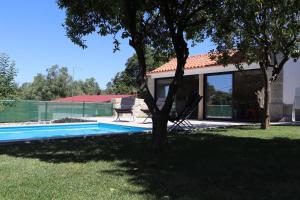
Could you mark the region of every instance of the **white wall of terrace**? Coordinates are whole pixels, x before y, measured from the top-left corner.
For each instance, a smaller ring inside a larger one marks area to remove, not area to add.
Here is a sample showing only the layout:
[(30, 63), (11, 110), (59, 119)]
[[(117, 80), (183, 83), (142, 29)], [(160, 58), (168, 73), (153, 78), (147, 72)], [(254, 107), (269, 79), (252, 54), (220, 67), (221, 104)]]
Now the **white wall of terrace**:
[[(211, 66), (198, 68), (192, 69), (185, 69), (184, 74), (185, 75), (190, 75), (205, 74), (216, 73), (227, 72), (238, 71), (238, 70), (235, 65), (231, 64), (227, 66), (225, 66), (225, 67), (221, 65), (215, 66)], [(168, 71), (164, 72), (160, 72), (152, 73), (148, 74), (148, 77), (152, 78), (150, 79), (164, 78), (169, 77), (173, 77), (175, 73), (175, 71)], [(252, 63), (254, 64), (246, 65), (248, 64), (243, 64), (244, 68), (244, 70), (257, 69), (259, 69), (259, 65), (256, 63)]]

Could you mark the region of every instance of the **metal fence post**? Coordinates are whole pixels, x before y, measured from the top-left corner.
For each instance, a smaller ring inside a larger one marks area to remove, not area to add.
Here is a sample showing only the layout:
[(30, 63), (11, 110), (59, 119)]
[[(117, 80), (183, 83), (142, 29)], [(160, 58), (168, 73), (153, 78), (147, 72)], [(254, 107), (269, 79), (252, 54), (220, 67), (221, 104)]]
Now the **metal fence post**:
[(47, 121), (47, 117), (48, 107), (48, 102), (45, 102), (45, 121)]
[(85, 102), (83, 102), (83, 112), (82, 110), (83, 114), (82, 112), (83, 118), (85, 115)]
[(111, 111), (110, 115), (113, 116), (114, 112), (114, 107), (113, 103), (110, 103), (110, 109), (111, 107), (110, 111)]

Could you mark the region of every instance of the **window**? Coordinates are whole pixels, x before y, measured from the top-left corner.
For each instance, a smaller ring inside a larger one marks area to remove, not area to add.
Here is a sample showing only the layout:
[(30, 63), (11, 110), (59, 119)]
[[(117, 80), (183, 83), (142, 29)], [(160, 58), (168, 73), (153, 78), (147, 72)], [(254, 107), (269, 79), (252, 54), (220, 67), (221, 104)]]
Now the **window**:
[(166, 98), (167, 94), (168, 94), (169, 86), (170, 83), (172, 79), (168, 79), (170, 78), (166, 79), (160, 79), (156, 80), (155, 93), (156, 91), (156, 99), (161, 98)]
[[(177, 112), (177, 113), (181, 113), (191, 99), (190, 99), (194, 94), (198, 94), (199, 92), (199, 76), (197, 75), (193, 75), (189, 76), (184, 76), (182, 81), (178, 88), (175, 100), (173, 104), (173, 108), (171, 108)], [(155, 88), (155, 96), (157, 101), (160, 98), (166, 98), (167, 95), (169, 90), (169, 84), (171, 83), (172, 79), (173, 78), (163, 78), (161, 79), (156, 79)], [(196, 119), (198, 115), (198, 109), (195, 109), (193, 113), (189, 116), (191, 117), (189, 118)]]
[(205, 117), (208, 118), (214, 118), (231, 119), (232, 117), (232, 75), (231, 73), (229, 74), (207, 75), (206, 77), (205, 90)]

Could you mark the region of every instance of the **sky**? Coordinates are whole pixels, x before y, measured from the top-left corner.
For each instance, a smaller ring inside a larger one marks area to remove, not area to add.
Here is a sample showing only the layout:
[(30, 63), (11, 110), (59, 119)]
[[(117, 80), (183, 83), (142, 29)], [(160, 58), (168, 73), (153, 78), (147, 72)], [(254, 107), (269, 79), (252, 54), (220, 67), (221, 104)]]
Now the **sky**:
[(221, 74), (215, 75), (207, 76), (207, 80), (208, 84), (214, 86), (215, 89), (219, 91), (228, 92), (232, 92), (232, 74)]
[[(94, 77), (104, 90), (107, 82), (111, 80), (117, 72), (122, 71), (125, 67), (126, 60), (134, 53), (133, 49), (128, 45), (128, 41), (121, 41), (121, 50), (113, 54), (113, 46), (111, 37), (101, 37), (95, 34), (86, 37), (88, 48), (83, 49), (72, 43), (70, 39), (66, 36), (65, 30), (62, 25), (64, 21), (65, 15), (64, 11), (59, 9), (55, 0), (0, 0), (0, 52), (9, 55), (11, 59), (15, 61), (18, 74), (15, 81), (19, 84), (32, 81), (34, 76), (38, 73), (45, 73), (45, 70), (55, 64), (68, 68), (72, 76), (74, 68), (74, 77), (76, 80)], [(208, 39), (202, 43), (190, 49), (190, 55), (205, 53), (214, 48), (213, 44)]]

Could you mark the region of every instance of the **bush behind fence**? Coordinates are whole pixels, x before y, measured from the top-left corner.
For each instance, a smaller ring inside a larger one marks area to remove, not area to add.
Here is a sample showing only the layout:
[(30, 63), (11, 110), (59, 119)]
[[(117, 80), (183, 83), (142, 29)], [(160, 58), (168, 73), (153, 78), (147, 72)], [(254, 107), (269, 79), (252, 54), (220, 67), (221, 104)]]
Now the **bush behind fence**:
[(81, 103), (75, 102), (60, 102), (38, 101), (15, 101), (11, 106), (7, 107), (2, 111), (0, 111), (0, 122), (25, 122), (46, 121), (64, 118), (67, 117), (82, 117), (105, 116), (113, 116), (113, 107), (112, 103), (95, 103), (79, 102)]

